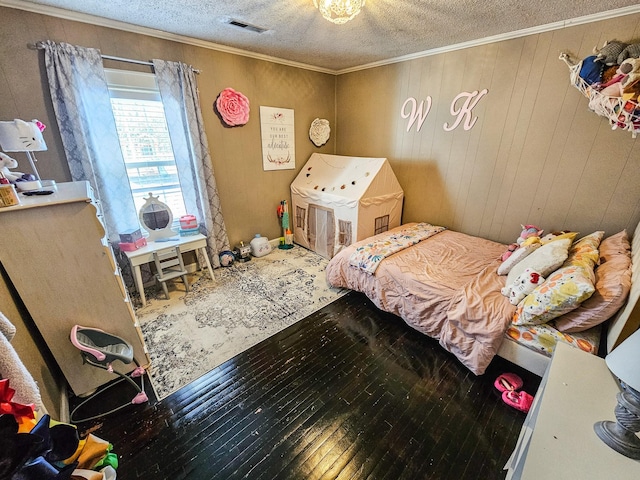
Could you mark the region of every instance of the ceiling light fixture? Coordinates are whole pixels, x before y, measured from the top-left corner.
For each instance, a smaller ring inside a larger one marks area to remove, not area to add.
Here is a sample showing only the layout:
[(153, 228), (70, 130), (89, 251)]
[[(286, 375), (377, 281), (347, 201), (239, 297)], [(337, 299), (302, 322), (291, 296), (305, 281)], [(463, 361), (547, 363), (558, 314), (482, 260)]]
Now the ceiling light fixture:
[(320, 11), (324, 18), (336, 24), (343, 24), (354, 18), (358, 14), (365, 3), (365, 0), (313, 0), (315, 6)]

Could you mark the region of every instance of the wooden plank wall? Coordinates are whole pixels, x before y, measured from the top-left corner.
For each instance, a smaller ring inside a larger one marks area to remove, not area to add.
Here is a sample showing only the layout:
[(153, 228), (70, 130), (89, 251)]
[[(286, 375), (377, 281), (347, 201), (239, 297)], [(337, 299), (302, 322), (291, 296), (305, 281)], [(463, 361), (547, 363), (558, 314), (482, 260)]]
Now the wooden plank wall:
[[(590, 55), (594, 46), (614, 38), (627, 41), (640, 38), (640, 14), (631, 15), (422, 58), (339, 76), (337, 90), (337, 154), (388, 157), (405, 192), (403, 221), (428, 221), (471, 234), (509, 243), (516, 239), (521, 229), (520, 224), (533, 223), (546, 230), (571, 229), (586, 234), (598, 229), (612, 235), (625, 227), (631, 233), (640, 219), (640, 148), (629, 132), (611, 130), (608, 122), (587, 109), (587, 99), (569, 84), (568, 69), (558, 58), (561, 52), (568, 51), (580, 58)], [(443, 124), (455, 120), (450, 113), (451, 101), (461, 92), (485, 89), (490, 91), (472, 111), (478, 122), (467, 132), (461, 126), (450, 132), (444, 131)], [(429, 95), (434, 100), (431, 110), (419, 133), (415, 126), (407, 133), (407, 121), (400, 114), (404, 102), (409, 96), (424, 101)]]

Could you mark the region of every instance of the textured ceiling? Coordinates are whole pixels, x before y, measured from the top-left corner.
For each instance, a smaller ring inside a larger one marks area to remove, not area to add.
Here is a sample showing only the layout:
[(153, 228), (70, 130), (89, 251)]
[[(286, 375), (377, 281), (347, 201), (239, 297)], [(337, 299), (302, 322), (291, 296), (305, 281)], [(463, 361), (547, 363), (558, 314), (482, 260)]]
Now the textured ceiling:
[[(144, 27), (333, 71), (340, 71), (438, 48), (622, 8), (635, 6), (638, 12), (637, 0), (568, 0), (367, 0), (362, 12), (351, 21), (343, 25), (334, 25), (323, 18), (313, 5), (312, 0), (38, 0), (4, 0), (0, 4), (37, 11), (42, 7), (53, 7)], [(253, 33), (225, 23), (228, 18), (267, 29), (265, 33)], [(50, 13), (52, 9), (42, 9), (43, 13)]]

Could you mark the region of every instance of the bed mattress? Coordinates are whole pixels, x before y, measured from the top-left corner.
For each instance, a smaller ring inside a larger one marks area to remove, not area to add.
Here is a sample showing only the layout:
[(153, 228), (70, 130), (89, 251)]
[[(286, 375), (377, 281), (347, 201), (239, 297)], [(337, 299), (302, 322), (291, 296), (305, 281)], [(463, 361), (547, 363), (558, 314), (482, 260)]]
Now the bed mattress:
[[(381, 262), (374, 274), (370, 274), (350, 265), (349, 259), (357, 247), (384, 237), (385, 233), (356, 243), (343, 250), (330, 261), (327, 267), (327, 279), (331, 285), (347, 288), (365, 293), (380, 309), (400, 316), (408, 325), (425, 334), (438, 340), (442, 347), (453, 354), (475, 374), (482, 374), (498, 350), (516, 308), (500, 292), (506, 279), (496, 274), (500, 261), (500, 256), (507, 247), (503, 244), (453, 231), (446, 230), (403, 250), (395, 253)], [(414, 224), (406, 224), (395, 231)]]

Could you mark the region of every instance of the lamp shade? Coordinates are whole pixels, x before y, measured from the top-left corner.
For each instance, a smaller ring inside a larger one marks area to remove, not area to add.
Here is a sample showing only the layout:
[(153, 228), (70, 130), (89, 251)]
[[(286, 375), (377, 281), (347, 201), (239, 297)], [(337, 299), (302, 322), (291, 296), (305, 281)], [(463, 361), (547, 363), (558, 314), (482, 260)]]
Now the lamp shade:
[(45, 151), (47, 147), (40, 129), (35, 122), (26, 122), (22, 120), (16, 119), (12, 121), (0, 121), (0, 148), (6, 152)]
[(623, 342), (606, 356), (605, 361), (610, 371), (623, 382), (635, 390), (640, 391), (640, 330), (637, 330)]

